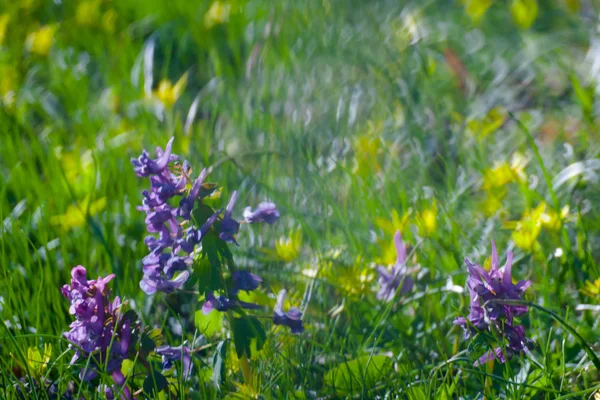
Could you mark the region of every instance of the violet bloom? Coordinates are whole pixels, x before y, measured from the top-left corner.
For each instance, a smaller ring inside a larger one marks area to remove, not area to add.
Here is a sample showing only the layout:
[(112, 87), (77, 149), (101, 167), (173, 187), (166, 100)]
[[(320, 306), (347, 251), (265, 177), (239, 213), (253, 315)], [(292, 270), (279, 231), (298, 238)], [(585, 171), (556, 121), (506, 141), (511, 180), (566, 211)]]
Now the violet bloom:
[(235, 220), (231, 216), (236, 202), (238, 197), (237, 191), (234, 191), (231, 196), (230, 200), (225, 210), (222, 222), (221, 223), (221, 231), (219, 237), (223, 240), (230, 243), (237, 243), (234, 235), (238, 233), (240, 224)]
[(390, 271), (386, 268), (382, 266), (377, 266), (376, 269), (379, 276), (378, 282), (381, 286), (377, 296), (379, 300), (391, 301), (393, 299), (401, 284), (400, 294), (406, 294), (411, 290), (414, 284), (413, 279), (407, 274), (406, 261), (406, 247), (402, 240), (401, 234), (398, 230), (394, 236), (394, 241), (397, 254), (397, 259), (395, 264)]
[(192, 369), (191, 353), (188, 347), (183, 345), (175, 347), (167, 346), (163, 346), (156, 348), (155, 352), (162, 357), (162, 362), (163, 370), (167, 370), (171, 368), (173, 364), (173, 362), (182, 360), (183, 366), (183, 376), (186, 380), (190, 378)]
[[(112, 302), (110, 298), (110, 291), (107, 285), (114, 277), (114, 273), (104, 278), (100, 277), (95, 280), (88, 280), (84, 266), (77, 266), (71, 270), (71, 285), (64, 285), (60, 291), (71, 303), (69, 311), (76, 319), (70, 326), (70, 330), (63, 335), (77, 348), (76, 353), (72, 359), (71, 364), (75, 363), (79, 358), (86, 358), (90, 355), (93, 359), (87, 370), (81, 370), (81, 377), (85, 380), (91, 380), (98, 375), (96, 367), (107, 364), (107, 372), (111, 373), (116, 383), (121, 373), (121, 363), (128, 356), (131, 339), (131, 322), (127, 320), (121, 321), (120, 308), (121, 304), (118, 296)], [(123, 392), (126, 398), (131, 398), (129, 390), (124, 387)]]
[(211, 293), (206, 294), (206, 300), (202, 308), (202, 312), (206, 315), (215, 310), (222, 312), (240, 308), (247, 309), (258, 309), (261, 307), (258, 305), (242, 301), (238, 299), (230, 299), (223, 296), (216, 297)]
[(515, 285), (512, 281), (512, 252), (508, 252), (505, 265), (500, 269), (499, 266), (497, 250), (494, 242), (492, 240), (492, 259), (491, 268), (489, 272), (480, 266), (465, 259), (469, 272), (467, 281), (470, 297), (470, 312), (467, 318), (459, 317), (453, 323), (460, 326), (465, 330), (465, 339), (479, 330), (493, 330), (499, 332), (503, 338), (508, 342), (504, 353), (498, 351), (498, 348), (485, 354), (475, 365), (481, 364), (486, 360), (495, 358), (503, 363), (514, 355), (524, 351), (530, 342), (525, 336), (525, 329), (521, 326), (513, 326), (514, 318), (522, 315), (528, 311), (527, 306), (496, 303), (494, 300), (520, 300), (524, 292), (532, 283), (528, 280), (520, 281)]
[(205, 167), (202, 171), (196, 181), (195, 181), (189, 194), (182, 199), (179, 204), (178, 215), (183, 218), (187, 220), (191, 220), (191, 212), (193, 209), (196, 200), (200, 192), (201, 187), (203, 182), (208, 174), (208, 172)]
[(252, 211), (251, 207), (248, 207), (244, 210), (243, 215), (247, 223), (265, 222), (269, 224), (273, 224), (280, 218), (280, 214), (276, 207), (275, 203), (269, 202), (264, 202), (259, 204), (256, 210)]
[[(212, 217), (198, 230), (194, 227), (188, 229), (184, 232), (181, 220), (189, 221), (202, 184), (207, 175), (205, 168), (186, 194), (191, 169), (188, 163), (184, 162), (182, 166), (175, 169), (179, 175), (172, 173), (168, 164), (180, 158), (172, 153), (173, 137), (167, 144), (164, 154), (158, 147), (156, 159), (151, 159), (145, 149), (140, 157), (131, 160), (135, 171), (138, 176), (150, 178), (151, 190), (142, 192), (144, 197), (143, 204), (138, 209), (146, 213), (145, 221), (148, 233), (156, 233), (159, 237), (147, 236), (144, 241), (150, 252), (148, 256), (144, 258), (143, 265), (144, 276), (140, 282), (140, 286), (145, 293), (150, 294), (160, 291), (168, 293), (181, 288), (189, 276), (188, 266), (192, 263), (192, 259), (189, 255), (214, 223), (220, 214), (220, 212)], [(183, 197), (179, 202), (179, 207), (171, 206), (176, 203), (172, 200), (177, 196)]]
[(157, 157), (156, 159), (150, 159), (148, 152), (143, 149), (142, 155), (136, 159), (132, 157), (131, 161), (134, 166), (134, 169), (137, 175), (141, 177), (150, 177), (148, 176), (161, 173), (167, 166), (169, 162), (176, 161), (178, 157), (171, 154), (174, 137), (169, 140), (164, 152), (164, 154), (159, 146), (156, 151)]
[(171, 280), (165, 278), (161, 276), (144, 275), (144, 276), (140, 282), (140, 288), (147, 294), (152, 294), (158, 291), (168, 293), (170, 293), (181, 288), (186, 281), (189, 277), (189, 271), (183, 271), (175, 278)]
[(232, 273), (233, 287), (231, 291), (231, 295), (235, 295), (241, 290), (248, 291), (252, 291), (256, 289), (262, 281), (260, 277), (247, 271), (236, 271)]
[(275, 325), (282, 325), (286, 326), (290, 328), (292, 333), (298, 334), (303, 332), (304, 328), (302, 320), (302, 312), (296, 307), (292, 307), (286, 312), (284, 312), (283, 307), (287, 291), (283, 289), (279, 292), (274, 310), (273, 321)]

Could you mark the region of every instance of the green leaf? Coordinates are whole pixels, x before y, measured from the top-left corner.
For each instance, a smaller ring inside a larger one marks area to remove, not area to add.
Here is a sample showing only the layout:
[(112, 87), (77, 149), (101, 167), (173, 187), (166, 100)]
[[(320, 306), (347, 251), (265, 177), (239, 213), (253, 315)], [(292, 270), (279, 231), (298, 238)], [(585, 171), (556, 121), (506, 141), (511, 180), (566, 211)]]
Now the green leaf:
[(227, 350), (228, 341), (221, 341), (218, 345), (215, 352), (213, 356), (213, 372), (211, 380), (219, 390), (221, 385), (224, 380), (226, 370), (226, 366)]
[(162, 333), (159, 328), (156, 328), (151, 330), (143, 332), (140, 342), (141, 346), (141, 350), (144, 356), (145, 357), (157, 347), (161, 345), (163, 340)]
[(168, 382), (166, 378), (159, 372), (155, 370), (152, 370), (152, 373), (147, 375), (143, 383), (143, 388), (144, 392), (148, 394), (157, 393), (167, 388)]
[[(212, 292), (221, 288), (220, 267), (220, 263), (218, 259), (213, 258), (211, 264), (211, 259), (208, 258), (208, 252), (194, 261), (193, 267), (193, 271), (192, 275), (193, 279), (192, 284), (198, 284), (198, 289), (200, 293)], [(215, 235), (207, 235), (203, 241), (203, 254), (204, 252), (204, 248), (211, 245), (210, 237)]]
[(215, 210), (212, 208), (204, 204), (198, 204), (191, 212), (192, 219), (196, 226), (201, 226), (214, 214)]
[(220, 332), (223, 324), (224, 313), (216, 311), (211, 312), (207, 315), (203, 314), (202, 310), (195, 311), (195, 325), (202, 334), (206, 337), (211, 337), (216, 333)]
[(250, 359), (252, 355), (252, 346), (257, 351), (261, 350), (266, 340), (266, 333), (262, 325), (258, 319), (254, 317), (244, 316), (245, 317), (235, 318), (232, 323), (232, 328), (235, 346), (238, 357), (242, 357), (245, 353)]
[(377, 355), (373, 356), (364, 356), (341, 364), (329, 371), (325, 377), (325, 383), (334, 388), (337, 392), (342, 394), (355, 393), (371, 388), (394, 373), (392, 359), (384, 355)]

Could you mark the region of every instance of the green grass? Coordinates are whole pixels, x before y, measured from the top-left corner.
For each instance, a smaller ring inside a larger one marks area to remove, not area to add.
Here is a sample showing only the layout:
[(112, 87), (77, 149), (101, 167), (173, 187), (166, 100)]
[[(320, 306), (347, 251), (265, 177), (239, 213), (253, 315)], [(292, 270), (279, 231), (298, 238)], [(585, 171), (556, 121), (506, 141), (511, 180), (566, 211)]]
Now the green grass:
[[(274, 228), (257, 227), (241, 232), (234, 254), (238, 266), (251, 268), (264, 278), (261, 300), (272, 307), (273, 294), (286, 287), (293, 304), (304, 305), (306, 332), (298, 337), (268, 323), (266, 347), (252, 359), (256, 396), (263, 398), (373, 398), (386, 395), (412, 399), (489, 398), (587, 398), (596, 390), (600, 376), (588, 351), (599, 352), (598, 311), (578, 311), (578, 304), (598, 305), (600, 297), (583, 294), (586, 282), (599, 279), (600, 223), (596, 160), (600, 150), (592, 50), (600, 3), (582, 0), (580, 12), (569, 12), (562, 1), (540, 2), (539, 14), (530, 29), (522, 30), (512, 21), (509, 2), (495, 2), (478, 24), (471, 20), (459, 2), (301, 0), (274, 2), (232, 0), (228, 22), (208, 27), (205, 18), (212, 2), (98, 1), (96, 14), (86, 20), (81, 3), (34, 0), (28, 3), (0, 2), (0, 12), (11, 16), (0, 49), (0, 220), (0, 332), (0, 398), (16, 398), (17, 383), (34, 380), (26, 361), (28, 348), (52, 343), (52, 356), (44, 374), (64, 392), (70, 383), (83, 398), (101, 397), (94, 386), (80, 383), (77, 369), (68, 364), (73, 354), (62, 335), (72, 320), (59, 288), (69, 281), (71, 267), (84, 264), (92, 277), (115, 273), (112, 290), (139, 312), (146, 327), (161, 328), (166, 340), (175, 345), (198, 336), (193, 315), (201, 306), (184, 294), (147, 296), (140, 290), (141, 260), (146, 255), (144, 215), (135, 209), (148, 182), (134, 175), (128, 159), (175, 138), (175, 152), (191, 162), (197, 174), (202, 167), (215, 166), (210, 179), (223, 187), (223, 202), (236, 188), (240, 193), (236, 215), (246, 206), (271, 198), (283, 215)], [(493, 345), (489, 336), (466, 341), (453, 319), (468, 314), (468, 292), (460, 293), (466, 278), (465, 256), (483, 265), (494, 239), (503, 264), (507, 247), (515, 251), (514, 278), (533, 280), (525, 299), (535, 305), (520, 320), (535, 343), (530, 355), (512, 358), (508, 363), (473, 368), (473, 362)], [(226, 354), (220, 391), (211, 383), (214, 349), (227, 334), (225, 329), (203, 339), (209, 347), (194, 358), (194, 379), (175, 383), (192, 398), (249, 397), (231, 344)], [(388, 262), (393, 231), (399, 228), (410, 247), (415, 290), (389, 304), (377, 301), (375, 263)], [(514, 223), (542, 202), (556, 210), (569, 205), (568, 219), (554, 228), (543, 225), (530, 246), (515, 246)], [(174, 83), (188, 71), (188, 83), (174, 106), (159, 110), (144, 94), (165, 78)], [(524, 179), (499, 184), (485, 175), (498, 162), (510, 162), (515, 152), (525, 157)], [(27, 34), (46, 24), (58, 24), (52, 47), (46, 56), (28, 51)], [(300, 229), (303, 242), (298, 256), (289, 262), (272, 255), (277, 241)], [(335, 368), (363, 359), (349, 388), (334, 387), (328, 377)], [(586, 169), (553, 188), (553, 180), (569, 165), (587, 160)], [(387, 370), (376, 362), (382, 354), (391, 357), (393, 367)], [(407, 220), (390, 228), (394, 212)], [(500, 201), (486, 212), (486, 198)], [(139, 389), (139, 376), (133, 376), (133, 387)], [(183, 332), (173, 328), (179, 319)], [(42, 391), (31, 398), (47, 398)]]

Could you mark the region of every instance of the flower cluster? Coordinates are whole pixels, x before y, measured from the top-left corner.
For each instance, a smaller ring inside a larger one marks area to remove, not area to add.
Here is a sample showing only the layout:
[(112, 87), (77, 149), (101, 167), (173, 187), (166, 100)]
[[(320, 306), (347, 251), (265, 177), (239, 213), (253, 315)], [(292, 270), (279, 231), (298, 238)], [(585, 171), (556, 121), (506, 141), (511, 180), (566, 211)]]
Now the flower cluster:
[(376, 270), (379, 276), (380, 289), (377, 294), (377, 298), (380, 300), (391, 301), (400, 287), (400, 294), (406, 294), (411, 290), (414, 284), (413, 279), (407, 274), (406, 259), (406, 247), (398, 230), (394, 236), (394, 242), (396, 249), (397, 257), (395, 265), (392, 267), (391, 272), (388, 268), (381, 266), (377, 266)]
[[(119, 386), (123, 386), (125, 379), (121, 370), (122, 361), (128, 356), (132, 338), (132, 328), (130, 319), (121, 318), (120, 308), (121, 304), (119, 297), (115, 297), (111, 302), (110, 291), (107, 285), (114, 277), (114, 273), (104, 278), (100, 277), (95, 280), (88, 280), (86, 270), (82, 265), (72, 268), (71, 275), (71, 285), (64, 285), (61, 290), (63, 295), (71, 302), (69, 312), (77, 318), (71, 323), (69, 331), (65, 333), (65, 337), (75, 346), (76, 352), (70, 363), (73, 364), (80, 358), (92, 357), (87, 368), (81, 371), (82, 380), (90, 380), (96, 377), (101, 366), (106, 366), (106, 371), (112, 374), (113, 379)], [(123, 394), (130, 399), (129, 390), (123, 387)]]
[[(150, 294), (157, 292), (171, 292), (181, 288), (189, 277), (188, 267), (192, 262), (191, 255), (202, 240), (218, 221), (220, 226), (219, 239), (231, 243), (236, 243), (235, 236), (239, 231), (240, 223), (231, 217), (238, 195), (235, 190), (221, 218), (222, 210), (215, 211), (201, 226), (197, 226), (200, 221), (193, 221), (192, 213), (197, 201), (202, 199), (201, 187), (209, 172), (204, 168), (196, 180), (192, 182), (190, 176), (192, 167), (186, 162), (169, 167), (180, 158), (172, 153), (173, 137), (168, 143), (164, 151), (159, 147), (156, 151), (156, 158), (152, 159), (145, 149), (140, 156), (131, 160), (136, 174), (150, 179), (151, 187), (150, 191), (143, 191), (143, 204), (137, 208), (146, 213), (146, 224), (148, 232), (153, 234), (145, 238), (145, 243), (150, 252), (143, 260), (143, 278), (139, 285), (145, 293)], [(248, 207), (244, 213), (246, 223), (265, 222), (272, 224), (279, 218), (279, 212), (273, 203), (261, 203), (254, 212)], [(172, 200), (178, 196), (179, 201)]]
[(512, 252), (508, 252), (506, 263), (503, 268), (499, 268), (497, 249), (494, 242), (492, 242), (492, 257), (491, 268), (489, 272), (480, 266), (465, 259), (469, 272), (467, 283), (470, 296), (470, 312), (467, 318), (461, 317), (456, 319), (454, 323), (462, 327), (465, 331), (465, 338), (469, 338), (472, 333), (479, 331), (493, 330), (501, 335), (506, 341), (506, 348), (498, 347), (481, 356), (475, 365), (482, 364), (491, 359), (497, 359), (503, 363), (514, 355), (518, 354), (525, 350), (531, 341), (525, 337), (525, 330), (523, 326), (514, 326), (514, 318), (524, 314), (528, 311), (526, 306), (501, 303), (496, 300), (520, 300), (524, 292), (531, 284), (530, 280), (520, 281), (515, 285), (512, 281)]

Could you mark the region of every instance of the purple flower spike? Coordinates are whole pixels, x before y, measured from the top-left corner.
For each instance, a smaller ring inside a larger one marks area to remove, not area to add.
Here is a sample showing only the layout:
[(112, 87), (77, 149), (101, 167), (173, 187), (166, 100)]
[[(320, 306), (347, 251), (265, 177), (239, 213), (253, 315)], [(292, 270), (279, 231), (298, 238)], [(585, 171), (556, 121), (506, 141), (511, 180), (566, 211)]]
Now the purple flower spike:
[(233, 287), (231, 291), (232, 295), (236, 295), (240, 290), (248, 291), (252, 291), (256, 289), (262, 281), (260, 277), (247, 271), (236, 271), (232, 273)]
[(95, 366), (107, 364), (107, 372), (113, 373), (113, 376), (118, 376), (122, 362), (127, 357), (131, 340), (131, 324), (129, 320), (121, 321), (120, 309), (121, 303), (118, 297), (111, 301), (108, 284), (114, 277), (113, 273), (104, 278), (100, 277), (95, 280), (88, 280), (85, 268), (79, 265), (71, 270), (71, 284), (62, 286), (61, 292), (71, 303), (69, 311), (76, 319), (71, 323), (70, 330), (63, 335), (78, 349), (71, 361), (71, 365), (81, 358), (93, 357), (94, 361), (90, 363), (88, 368), (81, 371), (80, 375), (83, 380), (91, 380), (99, 374)]
[(243, 215), (247, 223), (265, 222), (269, 224), (273, 224), (280, 218), (280, 214), (276, 207), (275, 203), (269, 202), (264, 202), (259, 204), (256, 210), (252, 211), (251, 207), (248, 207), (244, 210)]
[(180, 201), (178, 215), (184, 219), (189, 220), (191, 219), (191, 211), (193, 210), (194, 204), (198, 196), (203, 182), (208, 174), (207, 168), (204, 168), (197, 179), (194, 183), (192, 188), (189, 194)]
[(291, 330), (292, 333), (298, 334), (303, 332), (304, 328), (302, 320), (302, 313), (299, 309), (295, 307), (291, 307), (288, 312), (284, 312), (283, 307), (287, 291), (283, 288), (279, 293), (277, 299), (276, 304), (274, 308), (274, 312), (273, 321), (275, 325), (281, 325), (288, 326)]
[(181, 360), (183, 364), (183, 375), (186, 380), (190, 378), (192, 369), (191, 354), (190, 349), (186, 346), (179, 346), (175, 347), (167, 346), (162, 346), (155, 349), (156, 354), (162, 356), (162, 362), (163, 370), (167, 370), (171, 368), (174, 361), (178, 361)]
[(231, 217), (234, 207), (238, 197), (237, 191), (234, 191), (226, 208), (221, 225), (221, 231), (219, 237), (223, 240), (230, 243), (237, 243), (235, 239), (235, 234), (237, 234), (239, 230), (239, 223)]
[(134, 166), (134, 169), (137, 175), (141, 177), (147, 177), (159, 174), (167, 167), (169, 162), (177, 160), (178, 156), (171, 155), (174, 137), (169, 140), (164, 153), (163, 153), (161, 148), (157, 148), (157, 158), (154, 160), (150, 159), (149, 155), (146, 150), (143, 151), (141, 156), (136, 159), (132, 157), (131, 161)]
[(493, 330), (499, 332), (507, 343), (504, 349), (497, 348), (483, 355), (474, 365), (480, 365), (491, 359), (497, 359), (502, 363), (525, 350), (532, 343), (525, 336), (524, 326), (513, 326), (514, 318), (525, 314), (528, 310), (527, 306), (496, 303), (494, 300), (520, 300), (525, 290), (531, 285), (531, 281), (519, 281), (515, 286), (512, 282), (512, 252), (507, 252), (507, 259), (504, 267), (499, 268), (498, 253), (494, 242), (492, 240), (492, 260), (491, 267), (489, 272), (480, 266), (465, 259), (469, 274), (467, 282), (470, 298), (470, 312), (467, 318), (459, 317), (453, 323), (460, 326), (464, 329), (466, 339), (479, 330)]
[(414, 280), (407, 274), (406, 261), (406, 247), (402, 240), (400, 232), (398, 230), (394, 236), (394, 241), (397, 254), (397, 259), (395, 264), (390, 271), (385, 267), (377, 265), (376, 270), (379, 276), (378, 281), (380, 285), (380, 289), (378, 292), (377, 297), (379, 300), (392, 301), (401, 284), (400, 293), (403, 295), (409, 292), (414, 286)]

